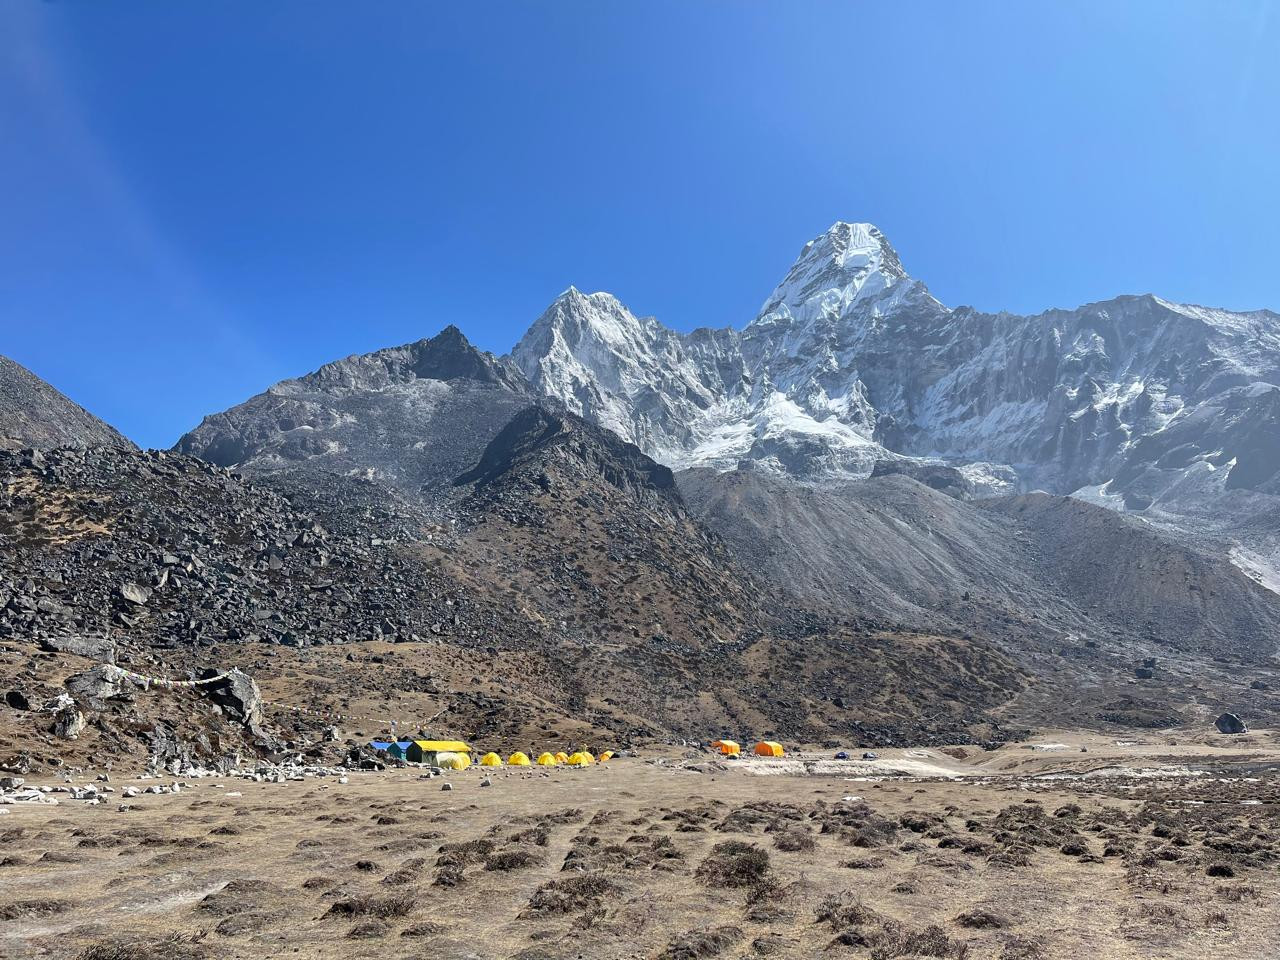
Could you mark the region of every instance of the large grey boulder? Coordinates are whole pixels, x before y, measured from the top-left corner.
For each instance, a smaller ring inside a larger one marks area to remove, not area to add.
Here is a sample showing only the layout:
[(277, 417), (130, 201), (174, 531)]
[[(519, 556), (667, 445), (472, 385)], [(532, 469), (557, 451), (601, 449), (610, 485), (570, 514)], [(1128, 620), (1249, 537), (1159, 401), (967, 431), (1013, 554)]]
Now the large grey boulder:
[[(208, 687), (210, 698), (237, 720), (238, 719), (257, 736), (264, 736), (260, 726), (264, 720), (262, 696), (259, 687), (251, 677), (236, 667), (228, 672), (224, 679)], [(216, 676), (215, 672), (209, 671), (206, 676)]]
[(65, 682), (66, 689), (78, 703), (86, 703), (95, 709), (103, 709), (109, 700), (127, 700), (132, 698), (132, 682), (124, 671), (113, 665), (103, 663), (83, 673), (72, 675)]
[(107, 637), (89, 637), (73, 635), (62, 635), (41, 638), (40, 643), (43, 649), (53, 652), (72, 654), (108, 664), (114, 664), (116, 657), (116, 643)]
[(62, 707), (55, 715), (53, 729), (54, 734), (61, 739), (76, 740), (87, 724), (84, 716), (74, 703)]
[(1248, 729), (1245, 723), (1236, 714), (1230, 713), (1222, 713), (1217, 719), (1215, 723), (1217, 730), (1224, 734), (1240, 734), (1247, 733)]

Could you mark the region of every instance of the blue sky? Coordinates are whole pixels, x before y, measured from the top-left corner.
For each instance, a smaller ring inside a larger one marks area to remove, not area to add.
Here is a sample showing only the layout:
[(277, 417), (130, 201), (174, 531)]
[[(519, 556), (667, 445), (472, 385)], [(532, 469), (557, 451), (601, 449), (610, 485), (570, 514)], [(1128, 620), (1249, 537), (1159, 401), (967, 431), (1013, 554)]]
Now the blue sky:
[(417, 339), (455, 322), (479, 345), (502, 353), (565, 286), (612, 291), (633, 308), (678, 328), (746, 324), (805, 242), (837, 219), (874, 221), (898, 248), (906, 267), (946, 303), (1030, 312), (1138, 291), (1233, 308), (1280, 307), (1277, 231), (1280, 220), (1280, 6), (1256, 0), (1060, 3), (659, 2), (338, 2), (287, 0), (205, 3), (7, 0), (0, 12), (0, 348), (145, 445), (168, 446), (203, 416), (336, 357)]

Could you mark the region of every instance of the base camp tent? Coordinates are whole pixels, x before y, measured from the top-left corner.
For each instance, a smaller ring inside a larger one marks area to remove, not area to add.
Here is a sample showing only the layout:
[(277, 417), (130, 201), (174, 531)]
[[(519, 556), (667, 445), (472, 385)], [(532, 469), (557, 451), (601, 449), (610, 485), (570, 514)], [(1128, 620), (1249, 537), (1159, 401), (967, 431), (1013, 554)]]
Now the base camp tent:
[(609, 761), (614, 755), (613, 751), (607, 750), (600, 754), (598, 758), (599, 762), (603, 763)]
[(576, 752), (567, 759), (567, 763), (572, 766), (583, 767), (587, 766), (594, 762), (594, 758), (589, 753), (581, 752)]
[(754, 748), (754, 753), (759, 756), (774, 757), (780, 757), (784, 756), (784, 750), (780, 743), (772, 741), (761, 741), (756, 744)]
[(558, 763), (567, 763), (569, 760), (569, 755), (562, 751), (555, 754), (555, 758)]
[(527, 754), (517, 751), (508, 758), (507, 763), (514, 766), (527, 766), (532, 764)]
[(740, 743), (730, 740), (717, 740), (712, 743), (712, 747), (718, 749), (722, 755), (739, 755), (741, 751)]
[(470, 766), (471, 762), (469, 754), (464, 753), (442, 752), (437, 755), (437, 766), (443, 769), (464, 770)]
[(442, 754), (459, 755), (465, 756), (469, 765), (471, 748), (462, 741), (434, 740), (415, 740), (409, 745), (406, 758), (411, 762), (421, 763), (436, 766), (441, 766), (440, 761)]
[(376, 751), (386, 753), (388, 757), (402, 760), (407, 758), (408, 749), (412, 742), (410, 741), (386, 741), (376, 740), (369, 743), (370, 747)]
[(480, 765), (488, 767), (495, 767), (502, 766), (503, 761), (497, 753), (492, 752), (488, 752), (481, 757), (479, 761)]
[(538, 756), (536, 763), (539, 765), (546, 766), (554, 766), (561, 762), (557, 760), (556, 756), (549, 752), (544, 752)]

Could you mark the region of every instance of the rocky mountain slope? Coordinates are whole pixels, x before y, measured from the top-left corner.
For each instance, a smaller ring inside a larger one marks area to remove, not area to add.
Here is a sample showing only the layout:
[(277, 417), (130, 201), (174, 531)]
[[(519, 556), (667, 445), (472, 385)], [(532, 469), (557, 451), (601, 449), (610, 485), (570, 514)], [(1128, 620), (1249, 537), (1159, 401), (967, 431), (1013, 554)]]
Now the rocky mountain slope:
[(605, 427), (673, 470), (701, 466), (726, 471), (744, 460), (805, 482), (831, 484), (888, 472), (925, 476), (971, 498), (1042, 489), (1081, 498), (1216, 540), (1266, 582), (1280, 580), (1280, 537), (1238, 524), (1240, 492), (1258, 495), (1261, 507), (1280, 506), (1280, 316), (1266, 311), (1243, 313), (1172, 303), (1154, 296), (1130, 296), (1030, 317), (946, 307), (909, 273), (885, 236), (874, 225), (842, 222), (808, 243), (755, 318), (740, 329), (673, 331), (653, 318), (637, 318), (613, 295), (568, 289), (536, 320), (506, 359), (476, 352), (454, 327), (427, 341), (339, 361), (209, 418), (176, 448), (222, 464), (260, 470), (300, 465), (385, 479), (405, 491), (437, 490), (470, 465), (510, 416), (536, 396)]
[(786, 585), (816, 609), (842, 609), (899, 620), (911, 626), (957, 627), (1027, 648), (1051, 649), (1084, 642), (1137, 659), (1170, 651), (1243, 663), (1266, 663), (1280, 653), (1280, 599), (1225, 560), (1150, 525), (1074, 499), (1040, 494), (964, 502), (900, 475), (818, 489), (802, 486), (758, 469), (742, 468), (723, 473), (702, 469), (678, 473), (679, 486), (692, 511), (728, 544), (736, 559), (763, 580)]
[(836, 482), (869, 476), (882, 464), (908, 458), (946, 461), (976, 495), (1037, 489), (1082, 494), (1116, 509), (1148, 512), (1154, 519), (1179, 522), (1199, 513), (1212, 532), (1225, 533), (1230, 512), (1200, 508), (1231, 489), (1272, 493), (1280, 447), (1280, 316), (1267, 311), (1241, 313), (1172, 303), (1153, 296), (1128, 297), (1027, 317), (945, 307), (908, 273), (882, 233), (869, 224), (839, 223), (809, 243), (753, 321), (740, 330), (671, 331), (652, 318), (637, 319), (610, 294), (567, 291), (530, 329), (511, 356), (537, 388), (632, 441), (672, 468), (706, 466), (726, 470), (745, 460), (806, 481)]
[(475, 349), (456, 327), (449, 326), (432, 338), (330, 363), (307, 376), (282, 382), (230, 410), (209, 417), (178, 441), (175, 450), (224, 466), (260, 471), (299, 468), (376, 479), (411, 494), (448, 485), (452, 478), (473, 465), (488, 442), (516, 411), (530, 403), (531, 393), (520, 372), (509, 363)]
[[(70, 756), (212, 759), (243, 751), (336, 758), (342, 742), (388, 732), (393, 718), (403, 733), (444, 731), (497, 743), (632, 741), (744, 729), (810, 740), (855, 736), (871, 742), (1001, 736), (993, 713), (1029, 681), (1010, 659), (983, 642), (921, 632), (900, 635), (871, 620), (794, 615), (738, 568), (721, 543), (688, 515), (669, 471), (605, 430), (534, 406), (512, 420), (455, 488), (450, 520), (374, 481), (312, 471), (269, 470), (254, 481), (186, 455), (98, 448), (0, 454), (0, 761), (27, 767)], [(249, 731), (203, 693), (126, 683), (101, 665), (179, 681), (241, 668), (263, 691), (257, 726)], [(922, 656), (929, 669), (907, 669)]]
[(0, 355), (0, 449), (19, 449), (27, 447), (46, 449), (67, 446), (95, 446), (99, 445), (132, 448), (133, 444), (117, 431), (85, 410), (47, 383), (13, 360)]

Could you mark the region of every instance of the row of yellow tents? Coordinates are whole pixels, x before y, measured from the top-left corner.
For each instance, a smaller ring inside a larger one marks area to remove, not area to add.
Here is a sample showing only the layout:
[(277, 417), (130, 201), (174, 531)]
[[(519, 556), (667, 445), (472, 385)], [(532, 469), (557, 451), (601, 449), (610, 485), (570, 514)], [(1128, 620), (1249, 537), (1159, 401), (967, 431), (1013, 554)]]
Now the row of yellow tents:
[[(781, 744), (775, 741), (760, 741), (753, 746), (753, 753), (758, 756), (771, 757), (781, 757), (785, 755), (785, 751)], [(712, 747), (718, 749), (722, 755), (731, 756), (740, 756), (742, 749), (738, 742), (731, 740), (717, 740), (712, 743)]]
[[(578, 767), (585, 767), (597, 762), (607, 762), (614, 757), (614, 751), (603, 751), (597, 758), (587, 751), (577, 751), (572, 754), (561, 752), (543, 752), (533, 761), (526, 753), (518, 751), (510, 755), (505, 762), (508, 766), (529, 766), (533, 765), (546, 766), (568, 765)], [(500, 755), (494, 752), (487, 752), (478, 761), (481, 766), (492, 767), (504, 766), (504, 762)]]

